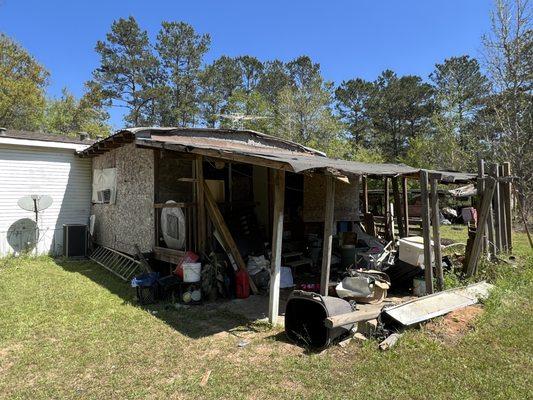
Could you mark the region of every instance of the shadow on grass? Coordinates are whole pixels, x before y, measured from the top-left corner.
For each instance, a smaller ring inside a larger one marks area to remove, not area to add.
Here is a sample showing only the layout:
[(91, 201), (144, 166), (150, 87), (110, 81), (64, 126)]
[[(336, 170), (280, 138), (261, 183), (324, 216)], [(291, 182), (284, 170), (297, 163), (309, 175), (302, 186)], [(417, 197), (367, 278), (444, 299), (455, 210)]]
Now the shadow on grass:
[[(248, 329), (250, 319), (238, 313), (227, 309), (232, 307), (223, 307), (232, 303), (229, 301), (188, 306), (176, 305), (169, 301), (162, 301), (158, 303), (149, 305), (142, 305), (138, 304), (135, 291), (132, 287), (97, 264), (89, 260), (76, 261), (59, 258), (55, 260), (56, 264), (66, 271), (83, 275), (122, 299), (124, 305), (134, 306), (149, 312), (152, 316), (161, 320), (185, 336), (195, 339), (211, 336), (223, 332), (229, 332), (238, 328)], [(240, 302), (236, 302), (237, 308), (237, 309)]]

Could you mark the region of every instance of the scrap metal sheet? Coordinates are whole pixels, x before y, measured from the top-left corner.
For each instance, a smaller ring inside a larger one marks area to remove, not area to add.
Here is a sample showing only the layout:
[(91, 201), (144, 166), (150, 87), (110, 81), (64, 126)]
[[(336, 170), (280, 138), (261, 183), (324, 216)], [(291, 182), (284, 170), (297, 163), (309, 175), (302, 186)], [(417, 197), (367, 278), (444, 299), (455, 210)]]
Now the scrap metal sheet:
[(444, 315), (452, 311), (478, 303), (479, 300), (487, 297), (489, 292), (493, 286), (485, 282), (482, 282), (463, 288), (454, 289), (422, 297), (384, 310), (384, 313), (405, 326), (416, 324), (436, 317)]

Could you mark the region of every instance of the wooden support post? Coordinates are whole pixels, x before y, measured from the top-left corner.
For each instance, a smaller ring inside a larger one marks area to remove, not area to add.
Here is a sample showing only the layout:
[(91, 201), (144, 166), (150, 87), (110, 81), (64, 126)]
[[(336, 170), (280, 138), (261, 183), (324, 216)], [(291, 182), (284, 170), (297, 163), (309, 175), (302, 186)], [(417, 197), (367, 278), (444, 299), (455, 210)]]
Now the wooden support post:
[(284, 210), (285, 186), (285, 172), (280, 170), (274, 170), (274, 198), (273, 221), (272, 248), (271, 271), (269, 302), (269, 321), (272, 325), (276, 325), (279, 312), (280, 277), (282, 245)]
[(407, 181), (407, 177), (402, 177), (402, 190), (403, 204), (402, 202), (403, 208), (403, 215), (405, 227), (405, 236), (409, 236), (409, 221), (408, 200), (408, 194)]
[[(499, 186), (500, 185), (496, 184), (493, 200), (494, 216), (493, 216), (495, 232), (495, 244), (496, 250), (495, 254), (499, 253), (502, 249), (501, 232), (501, 210), (500, 203)], [(499, 164), (496, 163), (493, 167), (493, 175), (497, 182), (498, 181), (499, 175)]]
[(330, 272), (332, 247), (332, 241), (334, 218), (335, 181), (332, 175), (327, 175), (326, 180), (326, 199), (325, 210), (323, 243), (322, 256), (321, 283), (320, 291), (323, 296), (327, 296), (328, 292)]
[(354, 186), (354, 190), (356, 194), (355, 199), (355, 203), (354, 207), (356, 211), (357, 215), (356, 217), (358, 222), (361, 220), (360, 215), (360, 200), (361, 180), (361, 176), (359, 175), (354, 175), (354, 176), (350, 178), (350, 183)]
[(206, 251), (206, 240), (207, 236), (206, 227), (205, 199), (204, 185), (203, 162), (203, 156), (198, 155), (196, 158), (196, 181), (197, 213), (197, 224), (198, 222), (197, 233), (198, 248), (201, 254)]
[[(505, 182), (498, 182), (500, 203), (500, 233), (502, 245), (502, 251), (508, 252), (507, 235), (507, 224), (505, 208)], [(499, 165), (499, 173), (500, 177), (504, 177), (503, 170), (503, 165)]]
[(367, 176), (363, 176), (362, 179), (363, 202), (363, 215), (366, 215), (369, 211), (368, 192), (368, 180)]
[(422, 211), (421, 215), (422, 221), (422, 228), (424, 243), (424, 258), (425, 280), (427, 294), (431, 294), (434, 292), (433, 285), (433, 272), (431, 260), (431, 241), (430, 226), (431, 228), (430, 219), (429, 201), (428, 192), (428, 173), (424, 170), (420, 170), (420, 183), (421, 195)]
[(475, 273), (481, 252), (482, 246), (483, 230), (489, 213), (491, 200), (493, 196), (495, 188), (498, 184), (495, 179), (488, 177), (485, 184), (485, 195), (481, 207), (481, 213), (478, 218), (478, 225), (476, 233), (469, 257), (467, 267), (466, 274), (467, 278), (471, 276)]
[(431, 189), (430, 196), (431, 210), (431, 214), (433, 233), (434, 252), (436, 272), (437, 282), (437, 287), (440, 292), (444, 289), (444, 281), (442, 261), (441, 247), (440, 232), (439, 209), (439, 203), (437, 186), (438, 180), (435, 178), (431, 178)]
[(384, 213), (384, 217), (385, 225), (384, 224), (385, 232), (385, 236), (386, 240), (390, 240), (391, 235), (390, 232), (391, 226), (390, 228), (389, 219), (390, 201), (389, 182), (389, 178), (385, 176), (384, 181), (384, 205), (383, 209)]
[[(483, 198), (484, 188), (485, 165), (483, 158), (478, 158), (478, 169), (477, 192), (477, 214), (479, 217), (480, 213), (481, 203)], [(484, 228), (484, 234), (482, 244), (483, 242), (483, 251), (489, 253), (488, 238), (488, 228), (486, 225)]]
[[(511, 182), (506, 182), (503, 189), (504, 193), (504, 211), (506, 218), (506, 235), (507, 247), (508, 253), (512, 251), (512, 195), (512, 191)], [(503, 176), (510, 177), (511, 175), (510, 162), (503, 162)]]
[(398, 229), (400, 238), (406, 237), (404, 226), (404, 219), (402, 213), (401, 197), (400, 194), (398, 178), (393, 176), (392, 183), (394, 203), (394, 213), (396, 217), (397, 221)]

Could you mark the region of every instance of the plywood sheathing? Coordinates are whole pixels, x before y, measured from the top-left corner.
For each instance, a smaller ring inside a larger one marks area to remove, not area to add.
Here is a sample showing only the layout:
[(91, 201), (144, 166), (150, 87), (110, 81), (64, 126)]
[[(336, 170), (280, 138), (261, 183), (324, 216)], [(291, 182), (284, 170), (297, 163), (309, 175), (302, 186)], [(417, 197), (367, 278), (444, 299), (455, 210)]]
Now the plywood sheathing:
[[(326, 191), (326, 175), (313, 174), (315, 175), (304, 175), (304, 185), (303, 216), (304, 222), (323, 222), (325, 213), (325, 204), (324, 200)], [(358, 202), (354, 200), (358, 195), (355, 179), (351, 178), (349, 183), (335, 179), (335, 196), (334, 221), (355, 221), (359, 220)]]
[(98, 244), (109, 247), (130, 254), (135, 254), (135, 243), (144, 252), (152, 251), (154, 243), (153, 227), (154, 223), (153, 194), (154, 190), (154, 159), (152, 150), (141, 149), (132, 144), (127, 144), (93, 158), (93, 169), (110, 168), (115, 167), (117, 171), (117, 191), (115, 204), (92, 204), (92, 214), (96, 215), (95, 232)]

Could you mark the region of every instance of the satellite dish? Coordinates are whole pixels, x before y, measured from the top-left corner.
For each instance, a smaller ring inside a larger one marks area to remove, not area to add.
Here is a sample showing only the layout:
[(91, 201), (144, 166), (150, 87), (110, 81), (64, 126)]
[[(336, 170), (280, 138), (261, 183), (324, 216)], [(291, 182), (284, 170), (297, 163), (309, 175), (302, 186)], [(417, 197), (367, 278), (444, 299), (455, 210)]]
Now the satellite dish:
[[(185, 222), (185, 216), (180, 207), (168, 207), (163, 209), (161, 215), (161, 229), (164, 241), (170, 249), (183, 250), (185, 246), (186, 233)], [(174, 200), (170, 200), (165, 203), (168, 204), (176, 204)]]
[(19, 207), (27, 211), (36, 212), (36, 213), (40, 211), (44, 210), (48, 208), (53, 204), (53, 200), (50, 196), (46, 195), (35, 195), (31, 195), (25, 196), (19, 199), (17, 203)]
[[(24, 210), (36, 213), (35, 214), (35, 223), (29, 219), (26, 219), (25, 225), (19, 227), (19, 230), (27, 232), (24, 240), (27, 244), (28, 248), (33, 247), (39, 242), (39, 212), (48, 208), (53, 204), (53, 199), (47, 195), (42, 195), (32, 194), (21, 198), (17, 201), (18, 206)], [(29, 220), (34, 224), (34, 228), (33, 232), (27, 225)]]

